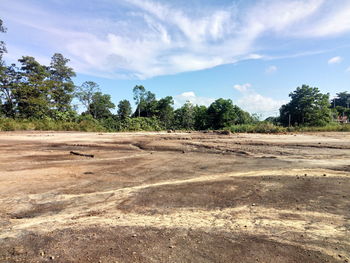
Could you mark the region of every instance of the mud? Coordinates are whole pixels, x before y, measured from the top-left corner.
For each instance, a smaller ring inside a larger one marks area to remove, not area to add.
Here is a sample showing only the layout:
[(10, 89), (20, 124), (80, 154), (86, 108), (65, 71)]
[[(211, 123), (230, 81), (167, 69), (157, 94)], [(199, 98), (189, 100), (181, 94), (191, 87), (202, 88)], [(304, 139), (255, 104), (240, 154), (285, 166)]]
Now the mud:
[[(183, 133), (122, 133), (118, 134), (61, 132), (2, 132), (0, 136), (0, 262), (350, 262), (350, 133), (317, 133), (268, 135), (256, 134)], [(71, 155), (70, 151), (94, 155), (94, 158)]]

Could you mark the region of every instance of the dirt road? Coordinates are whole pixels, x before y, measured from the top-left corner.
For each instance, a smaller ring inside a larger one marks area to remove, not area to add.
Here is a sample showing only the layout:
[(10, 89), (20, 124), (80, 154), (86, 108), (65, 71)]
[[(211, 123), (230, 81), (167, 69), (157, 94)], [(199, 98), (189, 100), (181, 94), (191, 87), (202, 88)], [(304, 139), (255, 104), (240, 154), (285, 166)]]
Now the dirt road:
[[(109, 133), (7, 132), (0, 134), (0, 262), (232, 262), (350, 262), (350, 133), (321, 133), (273, 135), (245, 134), (222, 135), (214, 133)], [(71, 151), (94, 156), (94, 158), (70, 154)]]

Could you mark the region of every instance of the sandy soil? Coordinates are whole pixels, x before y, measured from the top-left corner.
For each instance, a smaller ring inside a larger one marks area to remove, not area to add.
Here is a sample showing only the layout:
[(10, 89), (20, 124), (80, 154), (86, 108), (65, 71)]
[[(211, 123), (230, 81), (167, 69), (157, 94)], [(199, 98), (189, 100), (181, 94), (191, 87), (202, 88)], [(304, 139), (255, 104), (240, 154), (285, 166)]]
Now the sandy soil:
[[(232, 262), (350, 262), (350, 133), (319, 133), (274, 135), (244, 134), (222, 135), (215, 133), (114, 133), (4, 132), (0, 134), (0, 262)], [(94, 155), (94, 158), (72, 155), (70, 151)]]

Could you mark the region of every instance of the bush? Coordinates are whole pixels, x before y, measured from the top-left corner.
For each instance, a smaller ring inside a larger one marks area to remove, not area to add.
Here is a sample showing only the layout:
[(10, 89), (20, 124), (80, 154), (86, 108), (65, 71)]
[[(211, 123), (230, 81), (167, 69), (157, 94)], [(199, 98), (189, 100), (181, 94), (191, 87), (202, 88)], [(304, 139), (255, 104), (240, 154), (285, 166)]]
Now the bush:
[(269, 122), (260, 122), (256, 124), (251, 124), (233, 125), (233, 126), (226, 128), (230, 131), (234, 133), (275, 133), (286, 132), (286, 128), (279, 126), (273, 124)]
[(117, 130), (118, 131), (160, 131), (165, 129), (165, 128), (160, 121), (160, 120), (154, 117), (150, 118), (140, 117), (136, 118), (128, 118), (124, 120), (119, 122), (119, 126)]

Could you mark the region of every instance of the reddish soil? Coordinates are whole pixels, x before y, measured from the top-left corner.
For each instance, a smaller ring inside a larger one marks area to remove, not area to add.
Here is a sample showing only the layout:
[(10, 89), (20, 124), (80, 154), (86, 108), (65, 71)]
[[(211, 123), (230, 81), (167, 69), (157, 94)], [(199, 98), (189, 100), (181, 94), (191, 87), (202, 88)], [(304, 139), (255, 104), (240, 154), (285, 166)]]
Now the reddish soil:
[[(118, 133), (2, 132), (0, 139), (0, 262), (346, 262), (350, 262), (350, 133), (319, 133), (264, 135), (257, 134), (177, 133)], [(70, 151), (94, 155), (94, 158), (72, 155)]]

